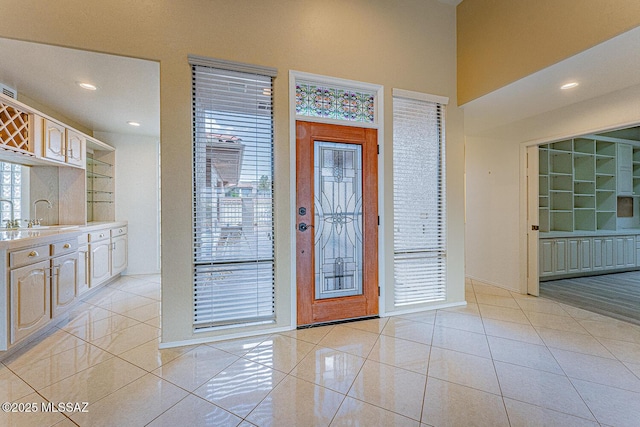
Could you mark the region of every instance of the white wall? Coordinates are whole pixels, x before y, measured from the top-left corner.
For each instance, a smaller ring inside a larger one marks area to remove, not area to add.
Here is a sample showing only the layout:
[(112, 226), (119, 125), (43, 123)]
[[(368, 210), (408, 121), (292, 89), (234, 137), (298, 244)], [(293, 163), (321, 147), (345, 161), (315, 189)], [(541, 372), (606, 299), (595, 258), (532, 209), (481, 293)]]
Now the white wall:
[(523, 223), (526, 219), (526, 195), (519, 184), (522, 179), (521, 162), (521, 146), (533, 143), (542, 143), (563, 138), (640, 124), (640, 85), (512, 123), (480, 134), (466, 136), (466, 209), (467, 213), (466, 232), (466, 266), (467, 276), (510, 289), (526, 293), (526, 284), (522, 282), (526, 275), (526, 246)]
[(128, 236), (129, 252), (128, 267), (124, 274), (153, 274), (160, 273), (160, 207), (159, 200), (159, 138), (136, 136), (102, 132), (97, 132), (93, 135), (98, 139), (116, 148), (115, 188), (116, 196), (116, 220), (128, 220)]

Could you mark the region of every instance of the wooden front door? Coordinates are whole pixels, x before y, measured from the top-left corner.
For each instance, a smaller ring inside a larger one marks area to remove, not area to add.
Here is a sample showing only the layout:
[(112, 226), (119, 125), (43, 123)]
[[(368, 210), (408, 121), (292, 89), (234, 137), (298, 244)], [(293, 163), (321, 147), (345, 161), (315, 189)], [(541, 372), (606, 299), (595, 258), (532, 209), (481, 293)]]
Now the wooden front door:
[(378, 250), (377, 130), (353, 127), (298, 121), (296, 125), (297, 174), (296, 235), (297, 326), (378, 315), (379, 294), (378, 283)]

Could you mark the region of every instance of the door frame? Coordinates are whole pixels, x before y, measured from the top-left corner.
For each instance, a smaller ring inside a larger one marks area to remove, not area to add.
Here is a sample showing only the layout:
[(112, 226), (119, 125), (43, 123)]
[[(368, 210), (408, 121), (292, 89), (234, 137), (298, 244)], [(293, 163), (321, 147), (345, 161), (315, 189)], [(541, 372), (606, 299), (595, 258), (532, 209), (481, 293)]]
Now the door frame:
[[(295, 209), (296, 203), (296, 188), (297, 176), (296, 161), (297, 157), (296, 148), (296, 120), (347, 126), (378, 129), (377, 136), (379, 148), (378, 165), (378, 214), (380, 218), (380, 224), (378, 228), (378, 283), (380, 290), (378, 304), (380, 317), (386, 313), (384, 304), (386, 292), (385, 269), (385, 229), (384, 180), (385, 176), (384, 149), (384, 87), (380, 85), (337, 78), (290, 70), (289, 75), (289, 118), (290, 186), (289, 209), (290, 213), (287, 225), (290, 231), (290, 264), (291, 326), (295, 328), (297, 324), (297, 286), (296, 279), (297, 275), (296, 262), (296, 235), (295, 229), (297, 222)], [(364, 123), (325, 118), (296, 115), (296, 83), (300, 80), (351, 89), (371, 91), (375, 93), (374, 123)]]

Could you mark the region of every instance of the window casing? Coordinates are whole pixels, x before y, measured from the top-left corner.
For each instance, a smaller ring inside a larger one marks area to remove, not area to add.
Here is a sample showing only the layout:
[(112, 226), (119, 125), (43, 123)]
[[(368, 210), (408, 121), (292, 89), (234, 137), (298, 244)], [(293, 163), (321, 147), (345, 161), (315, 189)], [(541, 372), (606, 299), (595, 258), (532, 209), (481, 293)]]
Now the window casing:
[(394, 305), (398, 307), (446, 300), (446, 224), (445, 147), (444, 116), (446, 100), (411, 92), (394, 90), (393, 105), (393, 127), (394, 237)]
[(0, 209), (1, 223), (0, 227), (4, 227), (7, 221), (13, 219), (21, 219), (22, 215), (22, 199), (23, 181), (22, 166), (5, 162), (0, 162), (0, 199), (9, 200), (13, 201), (13, 213), (14, 217), (12, 219), (11, 204), (4, 202), (0, 202)]
[(193, 76), (193, 194), (194, 278), (194, 330), (200, 330), (232, 325), (242, 325), (275, 321), (273, 221), (273, 139), (272, 80), (275, 75), (275, 70), (190, 56)]

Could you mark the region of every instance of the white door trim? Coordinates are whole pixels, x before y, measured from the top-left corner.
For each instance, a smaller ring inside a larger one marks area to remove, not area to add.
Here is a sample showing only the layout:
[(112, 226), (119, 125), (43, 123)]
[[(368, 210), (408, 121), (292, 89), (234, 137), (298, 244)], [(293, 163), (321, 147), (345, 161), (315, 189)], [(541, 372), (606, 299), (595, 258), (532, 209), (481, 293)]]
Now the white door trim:
[[(296, 277), (296, 240), (295, 227), (297, 222), (296, 213), (296, 120), (332, 124), (355, 127), (373, 128), (378, 130), (378, 142), (380, 155), (378, 157), (378, 211), (380, 218), (380, 224), (378, 230), (378, 271), (380, 292), (379, 301), (379, 314), (381, 318), (385, 313), (385, 262), (384, 239), (385, 232), (384, 205), (384, 87), (380, 85), (337, 78), (290, 70), (289, 75), (290, 171), (290, 211), (289, 224), (292, 231), (290, 239), (290, 253), (292, 254), (290, 262), (291, 275), (290, 279), (291, 287), (291, 326), (295, 327), (297, 322)], [(296, 81), (306, 81), (344, 88), (366, 90), (375, 93), (374, 123), (365, 123), (316, 117), (302, 116), (296, 114)]]

